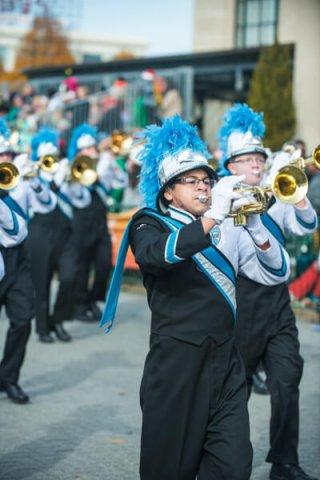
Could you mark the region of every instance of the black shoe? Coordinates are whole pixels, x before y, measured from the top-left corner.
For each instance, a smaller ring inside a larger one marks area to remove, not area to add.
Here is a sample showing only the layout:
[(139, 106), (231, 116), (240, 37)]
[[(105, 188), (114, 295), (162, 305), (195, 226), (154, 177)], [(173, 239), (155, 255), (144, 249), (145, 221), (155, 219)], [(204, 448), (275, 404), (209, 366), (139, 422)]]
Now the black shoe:
[(63, 328), (62, 324), (57, 324), (52, 327), (52, 330), (60, 341), (65, 342), (69, 342), (73, 339), (72, 338), (68, 332)]
[(91, 303), (90, 306), (90, 311), (92, 312), (92, 316), (94, 317), (97, 322), (99, 322), (102, 316), (102, 312), (98, 305), (95, 303)]
[(91, 311), (87, 310), (88, 311), (83, 311), (75, 314), (73, 319), (76, 320), (84, 322), (96, 322), (96, 318), (93, 316)]
[(258, 372), (257, 372), (253, 374), (252, 379), (252, 389), (254, 393), (258, 394), (265, 395), (269, 394), (269, 391), (267, 385), (265, 381), (262, 377)]
[(273, 480), (318, 480), (317, 478), (311, 477), (305, 473), (299, 465), (289, 464), (273, 464), (270, 473), (270, 479)]
[(25, 404), (29, 402), (29, 398), (28, 396), (22, 389), (18, 384), (2, 383), (1, 384), (1, 391), (6, 392), (9, 399), (16, 403), (21, 404)]
[(43, 343), (54, 343), (54, 339), (51, 335), (50, 333), (40, 333), (38, 337), (39, 337), (39, 341)]

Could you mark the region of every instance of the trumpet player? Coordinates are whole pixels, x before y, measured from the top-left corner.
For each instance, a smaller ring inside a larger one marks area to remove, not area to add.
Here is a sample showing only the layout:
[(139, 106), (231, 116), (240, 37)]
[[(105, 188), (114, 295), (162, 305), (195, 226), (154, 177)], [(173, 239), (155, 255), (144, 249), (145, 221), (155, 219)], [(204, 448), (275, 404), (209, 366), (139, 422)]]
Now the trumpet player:
[[(28, 182), (19, 177), (18, 171), (13, 164), (14, 153), (9, 142), (10, 133), (4, 121), (0, 120), (0, 172), (4, 173), (4, 181), (0, 186), (1, 210), (3, 217), (1, 216), (0, 248), (4, 263), (4, 276), (0, 282), (0, 307), (5, 306), (10, 325), (6, 337), (3, 356), (0, 365), (0, 391), (6, 392), (9, 399), (16, 403), (23, 404), (29, 402), (29, 397), (18, 384), (21, 370), (25, 355), (27, 343), (31, 330), (31, 321), (34, 315), (34, 290), (31, 275), (29, 254), (26, 247), (28, 212), (31, 207), (35, 210), (49, 210), (54, 207), (49, 191), (42, 186), (37, 178), (32, 179)], [(4, 204), (9, 207), (10, 213), (3, 212)], [(6, 226), (2, 225), (4, 221), (9, 222)]]
[(287, 276), (285, 269), (286, 255), (264, 227), (258, 215), (252, 215), (247, 226), (251, 243), (244, 248), (243, 241), (248, 234), (243, 228), (234, 227), (232, 220), (227, 218), (232, 200), (238, 196), (233, 190), (235, 184), (242, 180), (243, 176), (226, 178), (216, 183), (216, 175), (206, 159), (211, 156), (194, 128), (176, 116), (166, 120), (161, 127), (155, 125), (143, 132), (145, 143), (139, 156), (141, 162), (140, 187), (146, 206), (135, 214), (123, 238), (101, 325), (107, 324), (110, 331), (119, 289), (119, 275), (129, 241), (142, 274), (152, 315), (151, 324), (150, 349), (146, 359), (140, 392), (140, 400), (142, 411), (142, 432), (140, 466), (141, 480), (196, 480), (220, 479), (237, 480), (248, 480), (251, 472), (252, 449), (249, 439), (246, 384), (242, 360), (234, 344), (235, 296), (235, 278), (237, 271), (246, 272), (253, 279), (272, 284)]
[[(32, 275), (35, 288), (36, 300), (36, 327), (40, 343), (53, 343), (55, 338), (63, 342), (71, 342), (71, 337), (64, 327), (64, 322), (72, 319), (74, 303), (73, 295), (76, 272), (76, 252), (73, 237), (72, 221), (73, 213), (73, 187), (66, 180), (69, 173), (69, 166), (67, 158), (57, 162), (59, 154), (58, 136), (55, 131), (48, 129), (41, 129), (32, 141), (32, 160), (37, 163), (46, 158), (53, 159), (52, 165), (47, 168), (39, 168), (38, 174), (42, 184), (46, 184), (50, 191), (50, 195), (52, 199), (53, 207), (49, 212), (35, 211), (29, 225), (30, 232), (28, 242), (31, 259)], [(59, 284), (58, 291), (52, 311), (50, 313), (50, 287), (54, 273), (57, 273)]]
[[(298, 452), (299, 420), (299, 385), (302, 374), (303, 360), (299, 352), (298, 332), (295, 318), (290, 306), (290, 299), (285, 278), (277, 285), (272, 286), (259, 279), (249, 278), (246, 271), (239, 273), (237, 281), (237, 309), (236, 339), (245, 363), (249, 394), (251, 389), (251, 378), (261, 361), (267, 374), (267, 382), (271, 397), (270, 448), (266, 461), (272, 464), (270, 480), (315, 480), (299, 466)], [(227, 111), (220, 132), (220, 143), (223, 153), (223, 167), (232, 175), (245, 175), (244, 183), (249, 186), (258, 186), (262, 182), (267, 153), (261, 141), (265, 128), (262, 115), (255, 112), (245, 104), (237, 104)], [(282, 203), (273, 197), (269, 203), (268, 210), (260, 216), (270, 235), (278, 242), (280, 248), (284, 248), (286, 233), (301, 235), (312, 233), (317, 225), (316, 215), (307, 197), (292, 205)], [(238, 206), (252, 202), (249, 197), (239, 200)], [(252, 242), (247, 234), (247, 243)]]
[[(83, 124), (74, 130), (71, 139), (68, 152), (68, 156), (71, 161), (81, 156), (89, 157), (96, 162), (96, 169), (97, 179), (86, 189), (90, 196), (90, 202), (86, 207), (74, 205), (74, 214), (73, 225), (77, 255), (77, 274), (75, 290), (75, 309), (74, 318), (83, 321), (97, 321), (101, 315), (101, 311), (97, 302), (104, 300), (105, 293), (112, 264), (111, 239), (107, 224), (107, 217), (109, 197), (110, 192), (115, 184), (125, 186), (127, 182), (127, 175), (116, 166), (110, 155), (106, 159), (106, 153), (99, 157), (97, 146), (97, 134), (95, 129), (89, 125)], [(94, 279), (90, 288), (89, 286), (89, 276), (92, 268)]]

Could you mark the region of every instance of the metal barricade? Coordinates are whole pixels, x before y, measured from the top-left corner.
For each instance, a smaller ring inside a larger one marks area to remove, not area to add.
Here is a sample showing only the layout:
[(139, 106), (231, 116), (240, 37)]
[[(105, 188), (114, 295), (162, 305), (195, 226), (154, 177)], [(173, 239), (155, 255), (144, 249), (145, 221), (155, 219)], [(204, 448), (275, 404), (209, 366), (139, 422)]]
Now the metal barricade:
[[(100, 92), (91, 94), (84, 98), (66, 103), (56, 110), (51, 112), (46, 112), (39, 120), (39, 126), (48, 125), (58, 129), (64, 141), (68, 143), (73, 129), (83, 123), (89, 123), (96, 126), (98, 131), (109, 134), (114, 130), (120, 130), (131, 131), (149, 124), (161, 121), (161, 116), (159, 112), (159, 105), (153, 91), (148, 89), (152, 88), (152, 82), (148, 83), (142, 79), (140, 72), (122, 74), (127, 82), (127, 86), (123, 95), (118, 98), (113, 98), (110, 92), (110, 88), (118, 76), (114, 74), (105, 76), (103, 80), (104, 84), (104, 90)], [(190, 66), (181, 68), (160, 70), (156, 74), (178, 91), (182, 102), (182, 117), (189, 121), (192, 121), (193, 103), (193, 70)], [(140, 97), (143, 97), (145, 116), (144, 122), (140, 122), (136, 112)]]

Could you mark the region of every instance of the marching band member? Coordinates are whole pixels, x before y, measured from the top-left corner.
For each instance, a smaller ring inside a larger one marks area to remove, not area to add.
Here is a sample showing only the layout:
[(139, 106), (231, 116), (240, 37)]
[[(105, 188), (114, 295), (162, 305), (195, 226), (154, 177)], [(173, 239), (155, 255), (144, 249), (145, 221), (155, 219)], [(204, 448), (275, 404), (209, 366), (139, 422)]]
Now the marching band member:
[[(66, 159), (55, 164), (52, 169), (56, 172), (46, 172), (40, 169), (39, 176), (42, 184), (46, 184), (50, 191), (50, 196), (53, 207), (49, 212), (37, 209), (33, 211), (33, 215), (29, 225), (29, 234), (28, 243), (31, 259), (31, 268), (36, 297), (36, 328), (40, 341), (44, 343), (52, 343), (54, 339), (51, 334), (52, 331), (60, 341), (67, 342), (71, 341), (71, 336), (63, 326), (63, 322), (72, 319), (74, 302), (73, 295), (76, 271), (76, 252), (73, 240), (72, 223), (72, 201), (68, 187), (65, 182), (69, 169), (68, 160)], [(58, 137), (55, 131), (43, 128), (32, 139), (32, 161), (38, 162), (46, 156), (59, 156)], [(59, 287), (52, 314), (50, 316), (50, 285), (55, 272), (58, 272)]]
[[(111, 239), (107, 224), (108, 198), (110, 190), (120, 185), (126, 186), (127, 176), (115, 164), (110, 155), (106, 159), (107, 151), (99, 158), (97, 147), (97, 134), (95, 129), (89, 125), (83, 124), (74, 130), (71, 139), (68, 152), (68, 156), (71, 161), (80, 156), (86, 156), (96, 160), (97, 181), (89, 187), (90, 197), (90, 203), (86, 207), (74, 205), (74, 217), (73, 224), (77, 254), (77, 273), (75, 291), (75, 308), (74, 319), (89, 321), (100, 319), (101, 312), (97, 302), (103, 301), (112, 264)], [(89, 288), (89, 277), (91, 266), (94, 271), (94, 283)]]
[[(240, 271), (237, 283), (237, 301), (238, 307), (236, 329), (237, 344), (243, 357), (250, 389), (250, 380), (261, 360), (267, 375), (267, 382), (271, 397), (270, 448), (266, 461), (272, 463), (270, 480), (313, 480), (300, 468), (298, 457), (299, 413), (299, 385), (302, 374), (303, 360), (299, 352), (299, 343), (295, 317), (290, 306), (290, 299), (285, 277), (278, 285), (271, 285), (258, 278), (250, 278), (247, 271)], [(258, 186), (262, 182), (267, 154), (261, 140), (265, 129), (262, 115), (254, 112), (245, 104), (234, 105), (226, 114), (220, 132), (221, 148), (224, 153), (223, 165), (233, 176), (245, 175), (245, 183), (250, 186)], [(261, 215), (262, 222), (269, 233), (282, 249), (285, 245), (285, 234), (289, 232), (298, 235), (312, 233), (317, 225), (316, 214), (307, 198), (293, 205), (282, 203), (273, 197), (266, 212)], [(246, 243), (254, 252), (250, 238), (247, 234)]]
[[(0, 282), (0, 305), (5, 306), (7, 315), (10, 323), (4, 347), (4, 353), (0, 365), (0, 390), (6, 392), (9, 398), (14, 402), (23, 404), (29, 402), (29, 397), (18, 384), (21, 369), (26, 351), (26, 347), (31, 330), (31, 321), (34, 315), (34, 291), (30, 269), (30, 260), (25, 241), (28, 232), (27, 225), (29, 208), (38, 209), (52, 209), (50, 193), (42, 186), (37, 178), (25, 181), (21, 177), (16, 186), (10, 190), (1, 190), (1, 204), (4, 203), (10, 209), (9, 224), (2, 228), (0, 235), (1, 251), (4, 261), (5, 273), (4, 277)], [(0, 167), (3, 162), (12, 163), (14, 154), (8, 140), (10, 133), (5, 123), (1, 120), (0, 127)], [(2, 204), (1, 211), (4, 216)]]
[[(198, 136), (196, 129), (176, 116), (165, 121), (162, 127), (150, 126), (145, 131), (145, 144), (140, 157), (142, 164), (139, 186), (147, 206), (135, 214), (124, 235), (100, 325), (108, 324), (107, 332), (111, 328), (120, 286), (121, 270), (129, 241), (142, 274), (152, 315), (151, 324), (150, 350), (146, 359), (140, 393), (143, 420), (142, 431), (140, 473), (142, 480), (210, 479), (247, 480), (251, 472), (252, 450), (249, 438), (249, 426), (246, 402), (247, 392), (243, 365), (233, 338), (236, 309), (235, 296), (235, 281), (237, 272), (245, 272), (252, 280), (263, 281), (272, 285), (287, 278), (288, 257), (262, 223), (258, 215), (251, 216), (245, 229), (234, 227), (232, 219), (227, 219), (233, 199), (239, 196), (233, 189), (242, 177), (224, 179), (215, 184), (216, 175), (208, 163), (208, 150)], [(251, 242), (247, 245), (247, 235)]]

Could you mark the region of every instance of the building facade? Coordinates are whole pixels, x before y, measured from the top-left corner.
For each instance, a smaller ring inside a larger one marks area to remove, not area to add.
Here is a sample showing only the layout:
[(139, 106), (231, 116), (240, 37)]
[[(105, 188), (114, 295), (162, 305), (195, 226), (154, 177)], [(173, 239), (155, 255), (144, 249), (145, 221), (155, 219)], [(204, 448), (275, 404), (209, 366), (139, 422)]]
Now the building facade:
[[(193, 47), (194, 52), (217, 51), (224, 51), (272, 45), (277, 37), (279, 44), (290, 44), (294, 45), (293, 68), (293, 90), (297, 121), (296, 136), (305, 140), (310, 151), (315, 145), (319, 144), (320, 92), (320, 0), (250, 0), (195, 0), (194, 33)], [(213, 99), (206, 102), (204, 126), (205, 124), (204, 136), (212, 144), (212, 126), (228, 106), (227, 102)]]
[[(127, 38), (116, 38), (87, 34), (77, 31), (71, 31), (68, 35), (70, 49), (77, 63), (87, 63), (109, 61), (121, 52), (129, 52), (138, 57), (145, 55), (148, 45), (146, 41)], [(2, 25), (0, 28), (0, 60), (5, 70), (11, 70), (14, 68), (16, 55), (20, 45), (21, 40), (30, 27), (26, 25), (15, 26), (17, 25)]]

